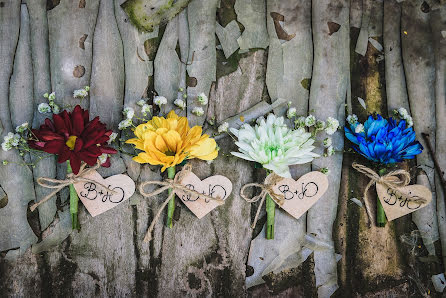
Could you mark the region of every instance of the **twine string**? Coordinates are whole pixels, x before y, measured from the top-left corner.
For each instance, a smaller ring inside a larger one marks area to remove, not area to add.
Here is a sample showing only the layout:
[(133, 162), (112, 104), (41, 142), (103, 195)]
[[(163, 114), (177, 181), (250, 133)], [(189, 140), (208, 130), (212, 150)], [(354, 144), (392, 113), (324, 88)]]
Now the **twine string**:
[[(373, 222), (373, 217), (367, 194), (370, 188), (377, 183), (379, 183), (389, 188), (398, 193), (400, 193), (398, 188), (406, 186), (410, 183), (410, 174), (405, 170), (400, 169), (398, 170), (392, 171), (385, 175), (381, 176), (371, 169), (363, 165), (357, 163), (353, 163), (352, 166), (355, 170), (367, 176), (370, 180), (366, 187), (364, 191), (363, 198), (366, 209), (367, 215), (368, 215), (369, 223)], [(420, 203), (424, 203), (427, 201), (422, 198), (410, 198), (409, 196), (408, 200), (412, 202)]]
[[(178, 172), (174, 179), (167, 179), (163, 181), (146, 181), (140, 184), (139, 191), (141, 195), (147, 198), (155, 196), (167, 190), (172, 189), (171, 193), (163, 203), (158, 210), (149, 227), (144, 238), (143, 242), (148, 242), (152, 240), (152, 232), (156, 223), (159, 219), (161, 215), (163, 210), (168, 204), (171, 199), (174, 198), (176, 191), (182, 191), (189, 194), (199, 196), (199, 197), (213, 201), (220, 205), (224, 203), (223, 199), (219, 197), (215, 198), (211, 196), (204, 194), (198, 192), (190, 189), (181, 183), (184, 178), (191, 172), (192, 168), (189, 164), (186, 164), (180, 172)], [(143, 189), (148, 185), (157, 185), (161, 186), (161, 187), (151, 192), (147, 192)]]

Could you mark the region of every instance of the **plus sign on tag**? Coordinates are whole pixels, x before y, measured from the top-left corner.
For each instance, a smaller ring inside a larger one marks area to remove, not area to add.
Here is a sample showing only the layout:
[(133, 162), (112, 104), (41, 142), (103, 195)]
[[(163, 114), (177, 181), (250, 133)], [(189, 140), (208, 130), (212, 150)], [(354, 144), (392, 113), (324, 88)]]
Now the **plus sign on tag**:
[(122, 174), (112, 176), (105, 179), (96, 171), (92, 171), (87, 175), (82, 177), (93, 181), (81, 182), (75, 183), (74, 186), (79, 198), (90, 214), (94, 217), (120, 204), (132, 196), (135, 191), (135, 182), (129, 177)]
[[(318, 201), (327, 190), (329, 185), (327, 176), (320, 172), (314, 171), (304, 175), (297, 180), (289, 178), (284, 178), (275, 184), (272, 188), (275, 193), (283, 196), (284, 202), (281, 208), (297, 219), (303, 215), (307, 211)], [(269, 175), (265, 181), (268, 182)]]

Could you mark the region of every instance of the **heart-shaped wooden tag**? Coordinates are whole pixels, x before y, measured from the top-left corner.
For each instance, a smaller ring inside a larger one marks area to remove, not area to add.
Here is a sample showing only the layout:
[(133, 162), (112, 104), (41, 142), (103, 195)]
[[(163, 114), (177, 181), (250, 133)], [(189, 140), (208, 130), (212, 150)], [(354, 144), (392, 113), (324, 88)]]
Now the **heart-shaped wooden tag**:
[[(224, 200), (229, 196), (232, 191), (232, 182), (227, 178), (225, 176), (217, 175), (209, 177), (201, 181), (193, 172), (188, 172), (183, 178), (180, 183), (190, 189), (206, 195)], [(176, 194), (193, 213), (200, 219), (219, 205), (217, 201), (210, 200), (179, 190), (175, 190)]]
[[(376, 188), (378, 196), (382, 205), (388, 221), (395, 219), (420, 209), (424, 207), (430, 203), (432, 199), (432, 194), (430, 190), (426, 187), (422, 185), (413, 185), (397, 188), (398, 192), (380, 183), (376, 183)], [(423, 203), (410, 200), (411, 199), (423, 199), (426, 201)]]
[(297, 180), (289, 178), (285, 178), (274, 184), (272, 188), (274, 194), (283, 195), (285, 200), (281, 208), (297, 219), (299, 218), (317, 202), (328, 189), (328, 179), (326, 175), (318, 171), (314, 171), (304, 175)]
[[(82, 177), (93, 181), (97, 181), (99, 183), (87, 182), (80, 182), (73, 184), (80, 199), (90, 214), (94, 217), (120, 204), (132, 196), (135, 191), (135, 183), (129, 176), (121, 174), (112, 176), (105, 179), (96, 171), (92, 171)], [(110, 190), (105, 189), (101, 184), (105, 186)], [(114, 191), (112, 193), (108, 190)]]

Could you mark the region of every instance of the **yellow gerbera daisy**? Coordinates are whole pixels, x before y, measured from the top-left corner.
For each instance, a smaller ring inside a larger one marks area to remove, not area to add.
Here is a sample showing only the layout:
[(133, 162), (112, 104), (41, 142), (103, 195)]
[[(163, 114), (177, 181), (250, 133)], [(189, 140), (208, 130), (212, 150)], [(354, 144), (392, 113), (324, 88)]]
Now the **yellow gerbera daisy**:
[(187, 118), (178, 116), (173, 110), (165, 117), (154, 117), (149, 121), (138, 126), (134, 131), (136, 138), (129, 139), (126, 143), (135, 145), (135, 148), (143, 151), (132, 159), (140, 164), (148, 163), (154, 165), (162, 165), (162, 171), (168, 168), (181, 163), (186, 159), (198, 158), (204, 160), (212, 160), (216, 158), (218, 154), (217, 146), (215, 140), (204, 134), (202, 136), (202, 128), (199, 126), (189, 127)]

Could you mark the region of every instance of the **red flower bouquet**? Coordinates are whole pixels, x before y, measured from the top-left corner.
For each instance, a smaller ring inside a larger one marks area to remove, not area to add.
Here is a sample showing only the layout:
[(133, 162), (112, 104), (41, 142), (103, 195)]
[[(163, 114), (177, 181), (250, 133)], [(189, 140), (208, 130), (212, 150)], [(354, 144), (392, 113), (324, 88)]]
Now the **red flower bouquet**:
[[(83, 110), (78, 104), (71, 113), (65, 110), (59, 114), (53, 114), (53, 121), (47, 118), (44, 123), (38, 130), (34, 129), (32, 131), (36, 139), (32, 139), (28, 141), (29, 147), (39, 150), (58, 155), (58, 162), (62, 163), (68, 160), (74, 174), (78, 174), (82, 161), (86, 163), (90, 166), (94, 166), (97, 162), (98, 157), (104, 154), (116, 154), (116, 150), (107, 146), (109, 138), (113, 130), (107, 130), (105, 124), (101, 123), (98, 116), (90, 121), (88, 110)], [(110, 163), (104, 163), (105, 166)]]
[[(107, 130), (106, 125), (100, 122), (99, 116), (90, 121), (88, 110), (83, 110), (78, 104), (72, 112), (64, 111), (58, 114), (53, 114), (53, 121), (47, 118), (44, 124), (38, 129), (31, 129), (33, 137), (28, 140), (29, 147), (38, 150), (57, 155), (59, 163), (67, 162), (67, 172), (77, 175), (80, 170), (82, 161), (90, 166), (94, 166), (101, 155), (114, 154), (118, 152), (114, 149), (107, 146), (112, 130)], [(74, 229), (79, 229), (77, 214), (78, 198), (73, 185), (70, 185), (70, 211), (72, 215), (72, 225)], [(110, 166), (109, 158), (101, 165), (106, 167)]]

